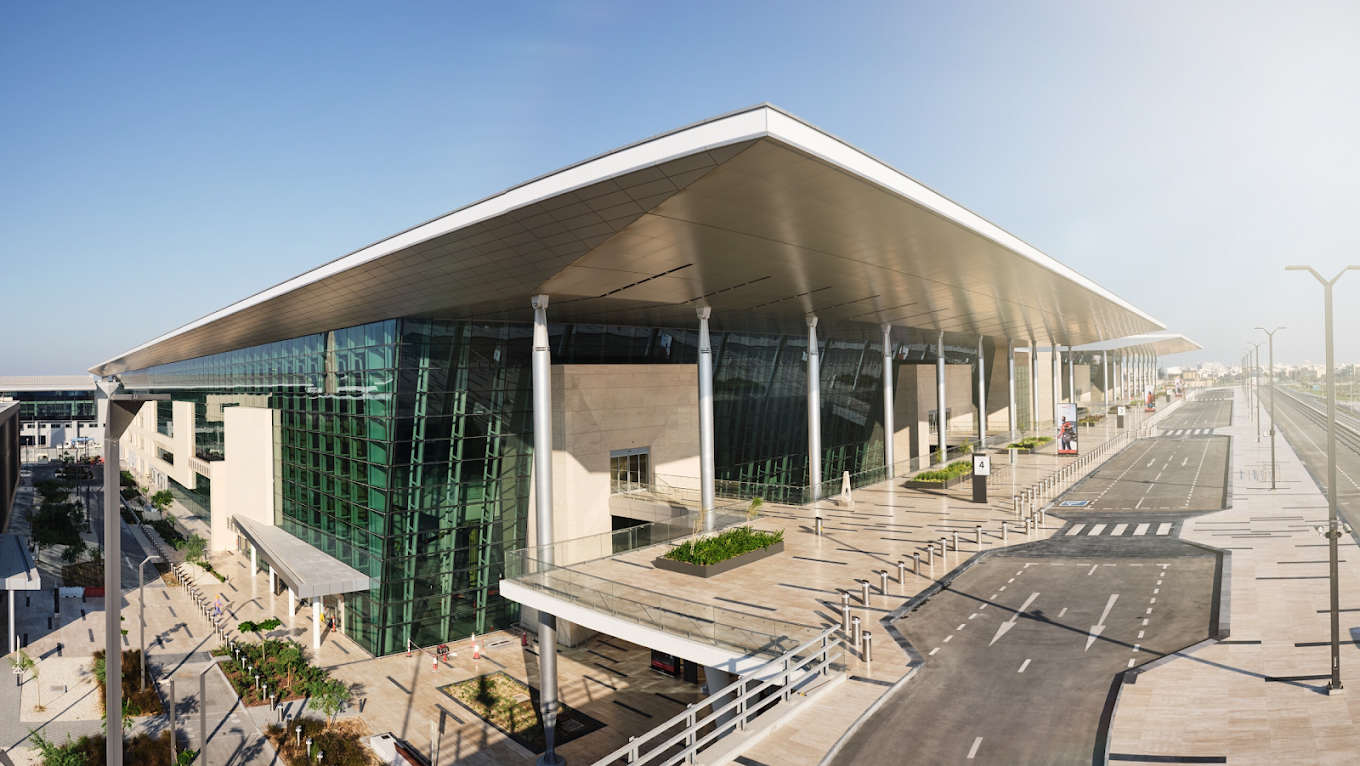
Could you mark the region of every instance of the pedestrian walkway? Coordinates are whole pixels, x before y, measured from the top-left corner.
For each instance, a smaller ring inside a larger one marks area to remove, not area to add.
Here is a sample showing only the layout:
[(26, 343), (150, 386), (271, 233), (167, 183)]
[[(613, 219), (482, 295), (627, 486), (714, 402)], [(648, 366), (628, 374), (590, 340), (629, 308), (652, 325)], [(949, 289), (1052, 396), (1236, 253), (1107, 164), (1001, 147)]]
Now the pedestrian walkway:
[[(1246, 401), (1238, 392), (1233, 426), (1216, 430), (1232, 436), (1232, 466), (1265, 466), (1265, 471), (1233, 472), (1231, 509), (1186, 520), (1182, 538), (1231, 552), (1230, 600), (1231, 638), (1188, 653), (1139, 676), (1135, 684), (1123, 686), (1111, 728), (1110, 761), (1178, 758), (1235, 764), (1355, 764), (1360, 754), (1360, 683), (1344, 695), (1328, 696), (1325, 688), (1329, 674), (1328, 545), (1313, 527), (1327, 524), (1327, 501), (1285, 439), (1277, 439), (1278, 489), (1270, 490), (1268, 438), (1256, 442), (1256, 424), (1247, 420)], [(1356, 668), (1360, 658), (1355, 639), (1360, 639), (1356, 594), (1360, 588), (1360, 554), (1351, 535), (1341, 538), (1340, 590), (1342, 595), (1343, 668)]]

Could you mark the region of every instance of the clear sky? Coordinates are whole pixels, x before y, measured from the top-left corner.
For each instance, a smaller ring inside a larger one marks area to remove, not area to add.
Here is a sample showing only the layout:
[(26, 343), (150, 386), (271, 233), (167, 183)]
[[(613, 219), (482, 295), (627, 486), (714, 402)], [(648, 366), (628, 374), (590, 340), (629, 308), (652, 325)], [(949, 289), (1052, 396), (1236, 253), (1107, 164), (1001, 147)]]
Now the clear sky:
[[(1322, 361), (1321, 289), (1309, 276), (1283, 272), (1289, 263), (1310, 263), (1329, 273), (1360, 259), (1354, 231), (1360, 197), (1360, 4), (1352, 2), (938, 2), (184, 3), (10, 2), (0, 10), (0, 374), (71, 374), (236, 300), (400, 230), (547, 171), (680, 125), (767, 100), (855, 144), (1007, 229), (1206, 346), (1205, 351), (1167, 360), (1237, 362), (1256, 325), (1289, 325), (1277, 338), (1277, 362)], [(1357, 272), (1337, 286), (1337, 359), (1360, 362), (1360, 278)]]

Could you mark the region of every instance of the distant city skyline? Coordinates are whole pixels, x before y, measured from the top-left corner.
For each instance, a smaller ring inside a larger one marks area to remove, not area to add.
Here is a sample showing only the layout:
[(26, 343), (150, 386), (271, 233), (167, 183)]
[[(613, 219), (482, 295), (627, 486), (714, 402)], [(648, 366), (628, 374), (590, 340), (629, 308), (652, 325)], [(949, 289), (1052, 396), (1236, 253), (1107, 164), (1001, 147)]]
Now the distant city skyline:
[[(0, 375), (70, 374), (345, 253), (524, 180), (666, 129), (767, 100), (870, 152), (1026, 241), (1203, 345), (1205, 350), (1166, 358), (1162, 364), (1233, 363), (1247, 342), (1265, 339), (1255, 326), (1289, 326), (1275, 338), (1278, 363), (1321, 358), (1321, 293), (1311, 277), (1283, 272), (1288, 264), (1309, 263), (1328, 275), (1356, 260), (1348, 222), (1360, 199), (1360, 93), (1351, 73), (1360, 68), (1360, 9), (1347, 4), (1153, 3), (1134, 6), (850, 4), (829, 13), (819, 4), (664, 6), (601, 2), (456, 8), (431, 4), (379, 10), (363, 5), (202, 7), (9, 4), (0, 11), (0, 96), (19, 118), (0, 126), (0, 246), (14, 331), (0, 337)], [(1360, 273), (1337, 283), (1337, 359), (1359, 359), (1360, 285)]]

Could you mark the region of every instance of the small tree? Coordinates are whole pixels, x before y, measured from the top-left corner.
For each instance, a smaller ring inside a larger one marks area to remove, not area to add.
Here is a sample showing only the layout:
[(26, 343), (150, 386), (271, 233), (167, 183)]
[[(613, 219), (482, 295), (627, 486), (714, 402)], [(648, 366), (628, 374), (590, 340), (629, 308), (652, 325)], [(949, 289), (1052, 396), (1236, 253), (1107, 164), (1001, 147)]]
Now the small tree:
[(311, 692), (313, 705), (327, 717), (327, 725), (328, 729), (333, 723), (334, 717), (352, 699), (352, 694), (347, 686), (341, 681), (334, 679), (330, 679), (315, 684)]
[(150, 502), (158, 512), (164, 512), (174, 500), (174, 494), (168, 490), (160, 490), (149, 497)]
[[(29, 674), (32, 680), (36, 681), (39, 677), (39, 673), (36, 661), (20, 649), (16, 658), (11, 658), (10, 662), (12, 666), (20, 671), (21, 675), (25, 673)], [(42, 710), (43, 706), (41, 702), (41, 690), (39, 685), (36, 689), (38, 703), (35, 709)]]
[(254, 633), (260, 638), (261, 646), (261, 662), (263, 663), (265, 655), (265, 643), (262, 633), (277, 629), (282, 626), (282, 621), (277, 618), (271, 618), (262, 622), (248, 621), (244, 621), (238, 624), (238, 631), (244, 633)]
[(764, 504), (764, 499), (760, 497), (756, 497), (751, 500), (746, 513), (748, 520), (753, 520), (759, 516)]
[(87, 760), (86, 753), (73, 742), (69, 734), (65, 745), (57, 745), (50, 740), (43, 737), (39, 731), (30, 730), (30, 740), (35, 748), (39, 750), (43, 766), (86, 766)]
[(205, 554), (207, 542), (204, 538), (195, 533), (183, 543), (183, 549), (185, 553), (186, 560), (193, 562), (197, 562), (201, 560)]

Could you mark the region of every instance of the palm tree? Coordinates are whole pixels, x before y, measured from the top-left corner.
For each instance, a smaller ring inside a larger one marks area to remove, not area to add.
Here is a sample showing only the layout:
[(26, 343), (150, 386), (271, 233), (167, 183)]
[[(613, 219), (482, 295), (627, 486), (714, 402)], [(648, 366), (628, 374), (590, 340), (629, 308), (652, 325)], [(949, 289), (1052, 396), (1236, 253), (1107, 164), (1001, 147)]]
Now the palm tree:
[[(36, 681), (39, 675), (37, 662), (21, 650), (19, 650), (17, 658), (10, 658), (11, 665), (19, 671), (21, 675), (26, 672), (31, 675), (31, 679)], [(43, 707), (41, 701), (41, 690), (39, 685), (36, 691), (38, 703), (36, 709), (41, 710)]]

